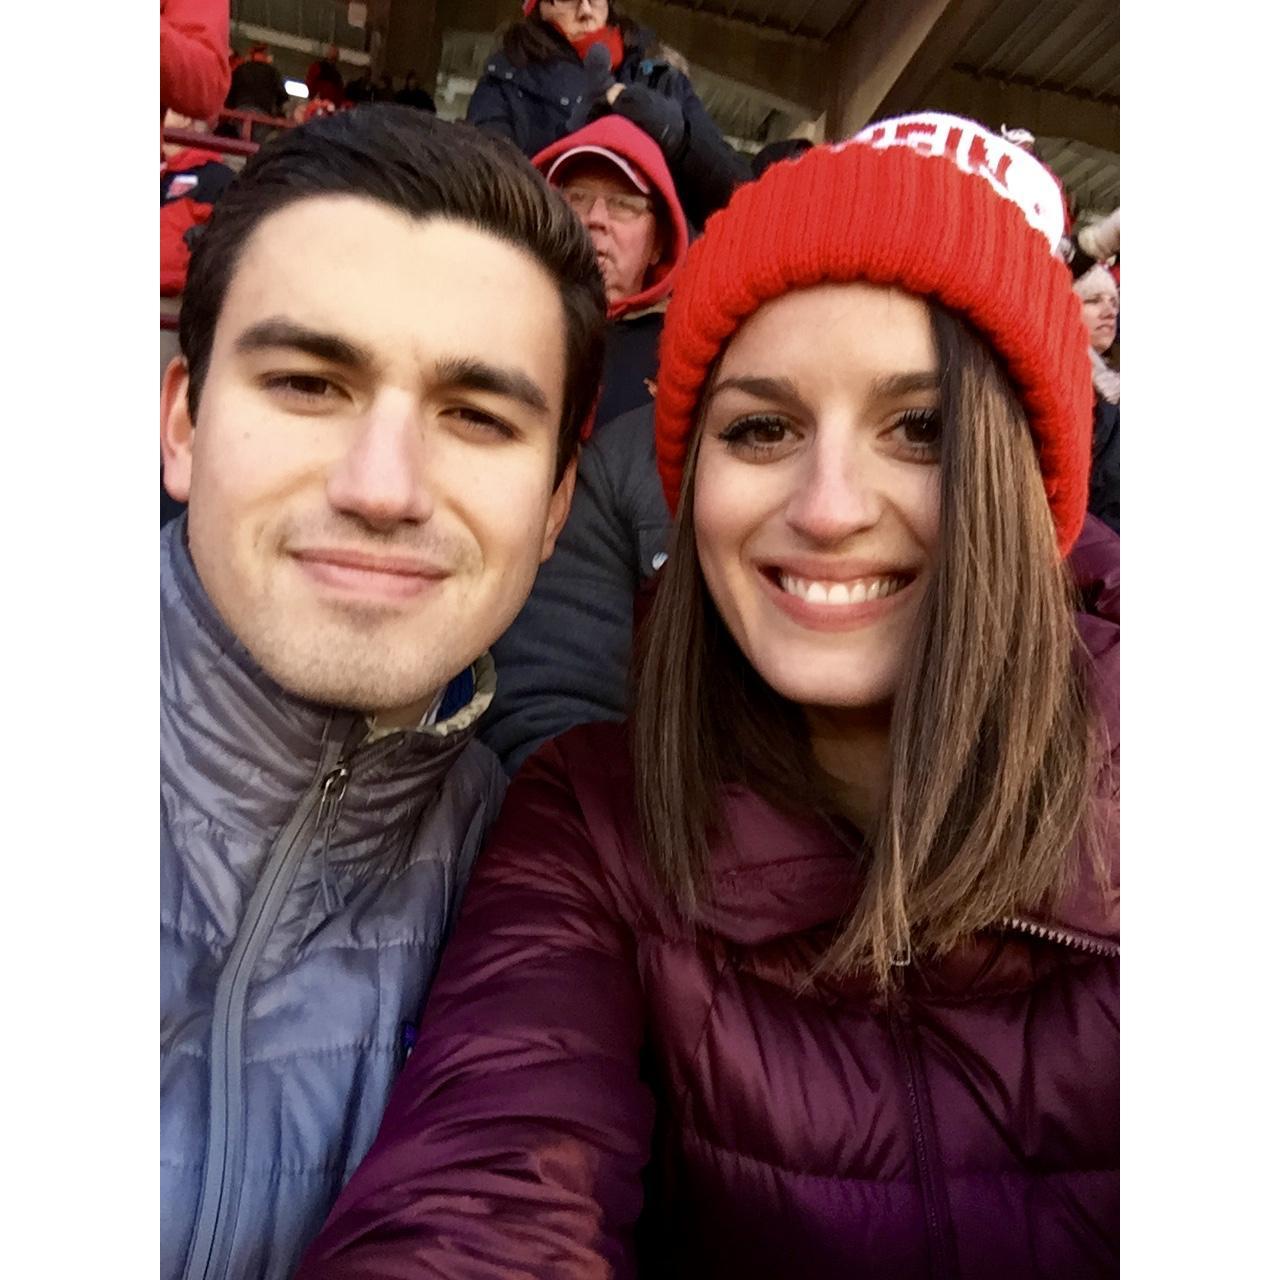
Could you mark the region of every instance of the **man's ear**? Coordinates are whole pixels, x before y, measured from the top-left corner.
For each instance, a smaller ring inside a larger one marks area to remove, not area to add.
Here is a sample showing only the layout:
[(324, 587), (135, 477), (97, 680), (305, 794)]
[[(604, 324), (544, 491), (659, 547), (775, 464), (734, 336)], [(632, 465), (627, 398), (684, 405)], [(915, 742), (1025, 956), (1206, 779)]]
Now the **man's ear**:
[(192, 465), (193, 424), (188, 406), (189, 371), (185, 361), (180, 355), (170, 362), (164, 373), (161, 390), (161, 443), (164, 487), (176, 501), (185, 502), (189, 499)]
[(540, 563), (545, 562), (553, 552), (556, 541), (568, 518), (575, 486), (578, 457), (577, 450), (567, 464), (563, 476), (553, 495), (549, 509), (540, 559)]

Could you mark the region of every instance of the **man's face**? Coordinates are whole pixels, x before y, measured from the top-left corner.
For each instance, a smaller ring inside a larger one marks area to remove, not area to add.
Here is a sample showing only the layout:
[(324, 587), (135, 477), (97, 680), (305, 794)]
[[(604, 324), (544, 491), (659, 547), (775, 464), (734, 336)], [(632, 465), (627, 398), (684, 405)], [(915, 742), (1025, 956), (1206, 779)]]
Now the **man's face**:
[(652, 200), (639, 192), (619, 168), (603, 158), (589, 157), (569, 161), (555, 174), (556, 184), (588, 231), (595, 249), (608, 300), (611, 304), (641, 292), (647, 273), (661, 258), (662, 244)]
[(166, 373), (162, 410), (166, 486), (175, 498), (189, 501), (189, 541), (199, 577), (221, 615), (267, 673), (285, 688), (318, 702), (376, 712), (387, 725), (416, 723), (441, 687), (495, 641), (518, 613), (567, 513), (574, 470), (552, 491), (565, 373), (564, 315), (555, 282), (531, 256), (485, 232), (443, 219), (421, 221), (357, 196), (307, 198), (263, 220), (244, 248), (218, 320), (195, 430), (187, 412), (187, 375), (179, 360)]

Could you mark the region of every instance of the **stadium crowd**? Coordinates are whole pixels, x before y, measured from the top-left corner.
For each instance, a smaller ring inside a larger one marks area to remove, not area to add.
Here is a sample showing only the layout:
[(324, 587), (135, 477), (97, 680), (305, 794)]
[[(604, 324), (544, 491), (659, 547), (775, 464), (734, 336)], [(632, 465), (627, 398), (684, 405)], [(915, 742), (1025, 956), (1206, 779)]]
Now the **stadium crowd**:
[(831, 146), (790, 139), (744, 158), (723, 138), (676, 55), (607, 0), (526, 0), (488, 58), (463, 123), (442, 122), (417, 75), (343, 78), (336, 45), (312, 62), (298, 120), (265, 44), (230, 56), (226, 0), (161, 0), (161, 296), (179, 299), (177, 347), (161, 385), (161, 1263), (164, 1279), (405, 1276), (1082, 1277), (1117, 1275), (1119, 1240), (1119, 210), (1079, 223), (1029, 132), (928, 111), (874, 123)]

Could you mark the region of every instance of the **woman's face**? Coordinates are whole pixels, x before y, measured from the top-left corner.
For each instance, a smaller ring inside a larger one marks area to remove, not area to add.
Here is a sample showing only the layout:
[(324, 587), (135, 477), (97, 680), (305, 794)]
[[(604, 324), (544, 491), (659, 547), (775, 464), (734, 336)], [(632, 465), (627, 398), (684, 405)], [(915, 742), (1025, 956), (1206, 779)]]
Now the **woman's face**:
[(1118, 314), (1118, 291), (1110, 280), (1103, 282), (1095, 278), (1090, 280), (1080, 294), (1093, 350), (1101, 353), (1107, 351), (1115, 342)]
[(608, 0), (542, 0), (539, 10), (541, 16), (545, 21), (556, 24), (570, 39), (576, 39), (606, 26), (608, 11)]
[(729, 343), (707, 393), (694, 483), (694, 522), (700, 566), (715, 604), (738, 645), (760, 675), (781, 695), (806, 707), (862, 709), (892, 702), (937, 548), (939, 517), (939, 369), (926, 303), (897, 289), (858, 283), (826, 285), (788, 294), (761, 307)]

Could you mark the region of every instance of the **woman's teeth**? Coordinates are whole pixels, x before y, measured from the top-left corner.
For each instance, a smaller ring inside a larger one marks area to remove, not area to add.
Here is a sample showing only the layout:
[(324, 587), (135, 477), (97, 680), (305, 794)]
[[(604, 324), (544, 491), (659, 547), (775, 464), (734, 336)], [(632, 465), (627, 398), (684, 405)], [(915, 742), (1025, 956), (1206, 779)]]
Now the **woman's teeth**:
[(784, 591), (811, 604), (832, 605), (845, 605), (862, 603), (894, 594), (908, 583), (908, 577), (894, 575), (876, 578), (862, 578), (849, 581), (822, 581), (805, 579), (782, 573), (779, 577), (779, 583)]

